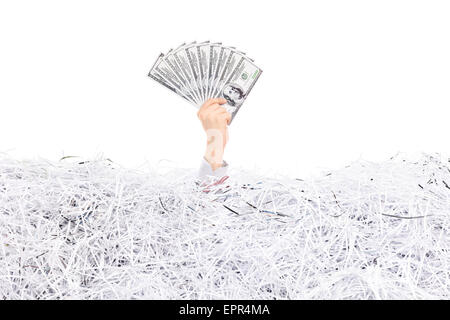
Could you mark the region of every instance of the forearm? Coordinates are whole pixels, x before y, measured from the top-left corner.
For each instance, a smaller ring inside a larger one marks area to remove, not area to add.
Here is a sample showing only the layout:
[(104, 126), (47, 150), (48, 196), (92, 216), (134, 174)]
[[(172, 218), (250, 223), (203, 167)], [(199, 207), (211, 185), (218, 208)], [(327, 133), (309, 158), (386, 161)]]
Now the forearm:
[(209, 129), (211, 130), (207, 130), (207, 137), (206, 148), (204, 158), (210, 165), (213, 171), (223, 166), (224, 146), (226, 142), (224, 137), (220, 130)]
[(219, 106), (226, 103), (226, 99), (221, 98), (211, 99), (205, 102), (199, 110), (198, 115), (206, 134), (206, 150), (204, 154), (204, 158), (209, 164), (213, 172), (214, 171), (222, 167), (224, 162), (223, 157), (225, 146), (228, 140), (228, 130), (227, 126), (231, 120), (231, 116), (224, 107)]

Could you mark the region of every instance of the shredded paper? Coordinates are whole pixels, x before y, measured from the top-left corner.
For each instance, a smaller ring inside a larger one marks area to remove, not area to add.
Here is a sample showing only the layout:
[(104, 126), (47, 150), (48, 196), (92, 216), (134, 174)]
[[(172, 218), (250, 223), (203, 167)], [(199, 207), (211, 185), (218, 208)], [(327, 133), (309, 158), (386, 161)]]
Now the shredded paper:
[(127, 169), (107, 160), (80, 161), (73, 159), (51, 162), (43, 160), (19, 161), (4, 157), (0, 158), (0, 299), (450, 299), (450, 256), (449, 252), (450, 178), (449, 162), (437, 156), (425, 155), (418, 161), (405, 160), (400, 155), (384, 162), (357, 161), (344, 168), (309, 178), (264, 175), (239, 169), (229, 170), (229, 178), (217, 185), (196, 181), (196, 172), (192, 170), (176, 170), (163, 174), (156, 171)]

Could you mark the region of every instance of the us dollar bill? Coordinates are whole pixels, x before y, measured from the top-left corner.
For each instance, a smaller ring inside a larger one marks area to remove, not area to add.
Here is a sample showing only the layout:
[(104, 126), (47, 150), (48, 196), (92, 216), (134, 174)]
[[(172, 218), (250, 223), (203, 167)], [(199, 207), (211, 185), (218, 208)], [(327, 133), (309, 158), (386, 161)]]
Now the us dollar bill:
[(219, 58), (220, 55), (223, 50), (221, 43), (216, 43), (218, 44), (211, 44), (210, 49), (209, 67), (208, 76), (208, 82), (207, 99), (211, 98), (212, 96), (213, 85), (214, 81)]
[(187, 49), (191, 47), (195, 46), (195, 43), (191, 43), (180, 48), (172, 53), (170, 54), (174, 57), (177, 64), (180, 68), (183, 76), (187, 83), (188, 87), (191, 91), (192, 96), (195, 96), (200, 105), (203, 100), (199, 92), (197, 81), (193, 73)]
[(170, 68), (178, 81), (179, 86), (183, 88), (185, 91), (189, 92), (194, 99), (197, 104), (200, 104), (201, 102), (200, 98), (192, 94), (192, 91), (187, 81), (183, 75), (180, 67), (177, 63), (175, 58), (172, 53), (173, 51), (174, 50), (170, 50), (165, 56), (164, 54), (163, 60)]
[(221, 97), (227, 100), (227, 102), (224, 106), (231, 115), (231, 119), (230, 123), (232, 122), (240, 108), (247, 98), (256, 82), (262, 73), (262, 70), (254, 64), (252, 60), (244, 56), (241, 56), (239, 61), (234, 69), (228, 77), (223, 83), (219, 91)]
[(215, 85), (213, 89), (213, 93), (212, 95), (213, 97), (218, 95), (220, 90), (223, 86), (225, 81), (229, 78), (230, 75), (234, 70), (238, 63), (241, 59), (243, 55), (243, 53), (239, 51), (234, 48), (230, 48), (230, 50), (225, 53), (226, 57), (226, 62), (225, 60), (223, 67), (222, 65), (219, 72), (219, 76)]
[(196, 47), (199, 65), (200, 81), (200, 88), (203, 95), (203, 101), (207, 100), (208, 79), (209, 57), (209, 51), (210, 45), (209, 40), (207, 43), (201, 44)]
[(164, 56), (161, 52), (148, 74), (148, 76), (170, 90), (176, 93), (191, 103), (196, 106), (198, 105), (197, 101), (194, 98), (189, 91), (182, 87), (176, 79), (176, 76), (172, 72), (169, 66), (163, 60)]
[(202, 89), (201, 77), (200, 70), (200, 63), (198, 53), (198, 46), (206, 44), (210, 42), (204, 42), (199, 44), (191, 46), (186, 47), (186, 51), (188, 58), (188, 59), (194, 80), (197, 89), (197, 93), (200, 97), (202, 101), (205, 101), (205, 95)]
[(214, 72), (214, 75), (212, 83), (210, 83), (211, 88), (210, 93), (210, 98), (215, 98), (215, 93), (217, 90), (217, 86), (219, 81), (220, 75), (224, 66), (228, 56), (230, 53), (230, 48), (225, 47), (221, 47), (221, 49), (219, 53), (216, 65)]

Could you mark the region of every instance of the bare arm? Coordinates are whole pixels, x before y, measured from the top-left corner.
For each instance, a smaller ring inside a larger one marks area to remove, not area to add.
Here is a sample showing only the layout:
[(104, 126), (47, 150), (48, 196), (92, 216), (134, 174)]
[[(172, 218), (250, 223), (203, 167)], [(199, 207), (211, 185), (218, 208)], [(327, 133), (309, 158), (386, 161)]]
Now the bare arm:
[(198, 112), (198, 117), (200, 120), (205, 131), (207, 139), (206, 144), (206, 150), (203, 158), (208, 162), (212, 169), (214, 171), (222, 166), (224, 162), (223, 159), (224, 150), (228, 140), (228, 125), (231, 119), (230, 113), (223, 107), (221, 105), (226, 103), (226, 100), (222, 98), (218, 98), (214, 99), (210, 99), (204, 103)]

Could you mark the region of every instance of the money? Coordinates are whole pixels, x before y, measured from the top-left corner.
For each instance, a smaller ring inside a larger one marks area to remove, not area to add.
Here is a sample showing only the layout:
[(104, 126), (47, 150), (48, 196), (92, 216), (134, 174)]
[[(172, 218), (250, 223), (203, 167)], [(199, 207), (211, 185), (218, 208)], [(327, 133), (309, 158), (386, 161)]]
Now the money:
[(232, 121), (251, 91), (262, 72), (262, 70), (255, 65), (249, 58), (241, 57), (239, 62), (230, 75), (221, 85), (219, 89), (219, 96), (227, 100), (225, 107), (227, 111), (231, 113), (232, 117), (231, 121)]
[(167, 70), (167, 66), (164, 63), (163, 59), (164, 55), (160, 54), (149, 73), (148, 76), (164, 86), (179, 95), (193, 104), (197, 106), (199, 102), (193, 98), (193, 96), (186, 90), (181, 88), (179, 84), (174, 80), (174, 76), (171, 72)]
[(231, 115), (231, 122), (245, 101), (263, 71), (255, 65), (254, 60), (247, 57), (245, 53), (234, 48), (225, 46), (220, 43), (213, 43), (206, 41), (199, 43), (195, 42), (185, 43), (174, 49), (169, 50), (166, 54), (160, 54), (147, 75), (154, 80), (180, 96), (198, 108), (208, 99), (220, 97), (226, 99), (227, 103), (223, 105)]
[(216, 44), (218, 45), (211, 45), (210, 51), (210, 55), (209, 68), (207, 98), (211, 98), (213, 87), (214, 89), (215, 79), (216, 69), (218, 64), (218, 60), (221, 52), (222, 52), (222, 48), (221, 44)]
[(197, 52), (197, 56), (199, 64), (200, 84), (200, 88), (203, 95), (203, 100), (207, 99), (208, 78), (208, 74), (209, 60), (208, 62), (209, 54), (209, 48), (210, 46), (208, 41), (206, 44), (201, 44), (203, 45), (196, 46)]

